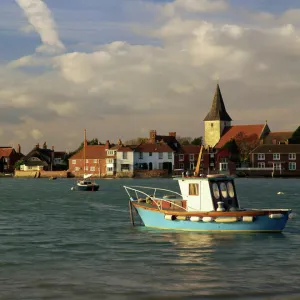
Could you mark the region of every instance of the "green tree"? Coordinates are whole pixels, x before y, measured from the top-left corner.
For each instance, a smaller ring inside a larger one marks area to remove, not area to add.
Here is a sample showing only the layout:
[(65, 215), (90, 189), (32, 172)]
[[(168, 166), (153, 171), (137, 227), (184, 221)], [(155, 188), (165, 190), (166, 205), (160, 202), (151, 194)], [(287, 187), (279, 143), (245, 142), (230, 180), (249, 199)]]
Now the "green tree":
[(123, 143), (126, 145), (139, 145), (139, 144), (147, 142), (148, 139), (143, 137), (139, 137), (137, 138), (128, 140)]
[(191, 141), (191, 144), (194, 145), (202, 145), (203, 141), (202, 135), (201, 137), (195, 138)]
[(176, 138), (178, 142), (182, 145), (190, 145), (192, 140), (192, 138), (190, 137), (181, 137), (179, 136)]
[(24, 160), (20, 160), (16, 162), (14, 166), (14, 169), (19, 170), (20, 170), (20, 166), (24, 164), (25, 163)]
[(294, 132), (289, 140), (289, 143), (292, 144), (300, 144), (300, 125)]

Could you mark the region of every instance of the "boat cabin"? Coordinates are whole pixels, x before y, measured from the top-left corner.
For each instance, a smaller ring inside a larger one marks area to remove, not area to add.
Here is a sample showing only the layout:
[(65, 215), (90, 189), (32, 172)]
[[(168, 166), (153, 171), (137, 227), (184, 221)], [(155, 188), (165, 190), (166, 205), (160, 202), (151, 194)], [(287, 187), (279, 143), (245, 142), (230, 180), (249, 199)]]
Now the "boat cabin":
[(237, 197), (233, 178), (225, 175), (221, 175), (207, 175), (207, 177), (189, 177), (173, 178), (178, 181), (182, 196), (182, 198), (186, 200), (186, 211), (234, 211), (239, 210), (239, 205)]

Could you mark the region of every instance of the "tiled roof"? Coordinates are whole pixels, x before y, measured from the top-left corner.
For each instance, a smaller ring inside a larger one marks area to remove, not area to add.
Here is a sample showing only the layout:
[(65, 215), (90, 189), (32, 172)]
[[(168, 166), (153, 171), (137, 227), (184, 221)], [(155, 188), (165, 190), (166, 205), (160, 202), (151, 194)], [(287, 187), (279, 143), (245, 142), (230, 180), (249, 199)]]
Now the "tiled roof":
[(261, 135), (265, 126), (265, 124), (260, 124), (256, 125), (239, 125), (231, 126), (226, 128), (225, 131), (219, 141), (216, 145), (215, 148), (221, 148), (228, 142), (232, 139), (233, 139), (241, 132), (248, 136), (254, 134), (256, 134), (259, 139)]
[[(105, 145), (87, 145), (86, 148), (86, 159), (102, 159), (106, 158), (106, 150), (107, 150)], [(80, 151), (76, 153), (71, 157), (68, 159), (83, 159), (83, 155), (84, 155), (83, 149), (80, 150)]]
[(294, 131), (288, 131), (284, 132), (270, 132), (264, 139), (264, 144), (272, 144), (274, 139), (277, 143), (280, 142), (287, 141), (292, 136), (293, 132)]
[(260, 145), (254, 149), (251, 153), (300, 153), (300, 144), (272, 144), (268, 145)]
[(204, 121), (211, 121), (215, 120), (230, 121), (232, 120), (226, 110), (220, 88), (218, 83), (216, 89), (214, 96), (214, 97), (210, 111), (205, 118)]
[(180, 148), (180, 149), (179, 153), (192, 154), (199, 154), (201, 145), (182, 145)]
[(9, 157), (13, 151), (13, 148), (11, 147), (0, 147), (0, 158), (3, 157)]
[(57, 158), (61, 158), (65, 157), (66, 153), (67, 152), (61, 151), (55, 151), (54, 153), (54, 157)]
[(118, 147), (120, 148), (116, 151), (121, 152), (132, 152), (135, 150), (128, 146), (124, 146), (122, 147)]
[(171, 147), (166, 144), (158, 144), (160, 143), (155, 144), (147, 143), (142, 143), (144, 144), (140, 144), (135, 150), (135, 151), (140, 152), (172, 152), (174, 151)]

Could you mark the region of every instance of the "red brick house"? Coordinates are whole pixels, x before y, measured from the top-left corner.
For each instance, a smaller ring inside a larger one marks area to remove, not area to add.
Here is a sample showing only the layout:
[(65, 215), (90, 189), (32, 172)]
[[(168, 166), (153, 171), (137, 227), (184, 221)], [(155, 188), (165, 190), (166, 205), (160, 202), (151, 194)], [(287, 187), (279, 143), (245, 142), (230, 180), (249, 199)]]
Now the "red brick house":
[(289, 139), (292, 137), (293, 133), (293, 131), (288, 131), (284, 132), (271, 132), (266, 136), (265, 136), (263, 140), (263, 144), (287, 144), (289, 143)]
[(285, 176), (300, 176), (300, 144), (272, 144), (268, 145), (260, 145), (252, 151), (250, 156), (252, 165), (253, 168), (261, 174), (278, 176), (276, 175)]
[(177, 152), (175, 153), (174, 162), (174, 168), (177, 169), (182, 169), (186, 171), (194, 171), (196, 167), (199, 155), (201, 145), (181, 145)]
[(24, 157), (24, 156), (21, 152), (21, 148), (19, 144), (17, 150), (17, 152), (14, 148), (10, 147), (0, 147), (0, 172), (3, 173), (10, 173), (14, 172), (14, 166), (16, 162)]
[(86, 170), (84, 170), (84, 150), (82, 149), (71, 157), (69, 159), (69, 170), (67, 170), (77, 177), (83, 176), (84, 173), (92, 174), (93, 175), (99, 177), (107, 175), (107, 159), (112, 160), (112, 164), (114, 164), (114, 160), (116, 159), (116, 155), (115, 150), (110, 150), (110, 145), (108, 140), (105, 145), (87, 145), (86, 148), (85, 161), (86, 159)]

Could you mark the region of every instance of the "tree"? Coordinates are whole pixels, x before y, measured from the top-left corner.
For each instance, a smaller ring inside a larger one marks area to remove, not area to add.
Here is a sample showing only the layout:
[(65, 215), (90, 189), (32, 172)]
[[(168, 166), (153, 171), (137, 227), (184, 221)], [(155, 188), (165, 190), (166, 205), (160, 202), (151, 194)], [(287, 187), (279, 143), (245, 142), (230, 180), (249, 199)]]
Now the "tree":
[(182, 145), (190, 145), (192, 140), (192, 138), (190, 137), (181, 137), (179, 136), (176, 138), (178, 142)]
[(202, 145), (203, 141), (202, 135), (201, 137), (195, 138), (192, 140), (191, 144), (194, 145)]
[(223, 149), (227, 149), (227, 150), (230, 154), (230, 155), (229, 159), (234, 162), (238, 162), (240, 154), (238, 146), (235, 140), (233, 139), (230, 140), (230, 141), (225, 144), (222, 148)]
[(250, 152), (256, 148), (259, 144), (259, 139), (257, 134), (246, 135), (244, 132), (239, 132), (234, 139), (239, 151), (240, 155), (240, 160), (243, 161), (249, 161), (250, 157)]
[(124, 142), (125, 145), (139, 145), (139, 144), (147, 142), (148, 138), (140, 137), (139, 137), (135, 139), (131, 139)]
[(294, 132), (289, 140), (289, 143), (292, 144), (300, 144), (300, 125)]
[(20, 160), (16, 162), (14, 166), (15, 171), (16, 170), (20, 170), (20, 166), (24, 164), (25, 163), (24, 160)]

